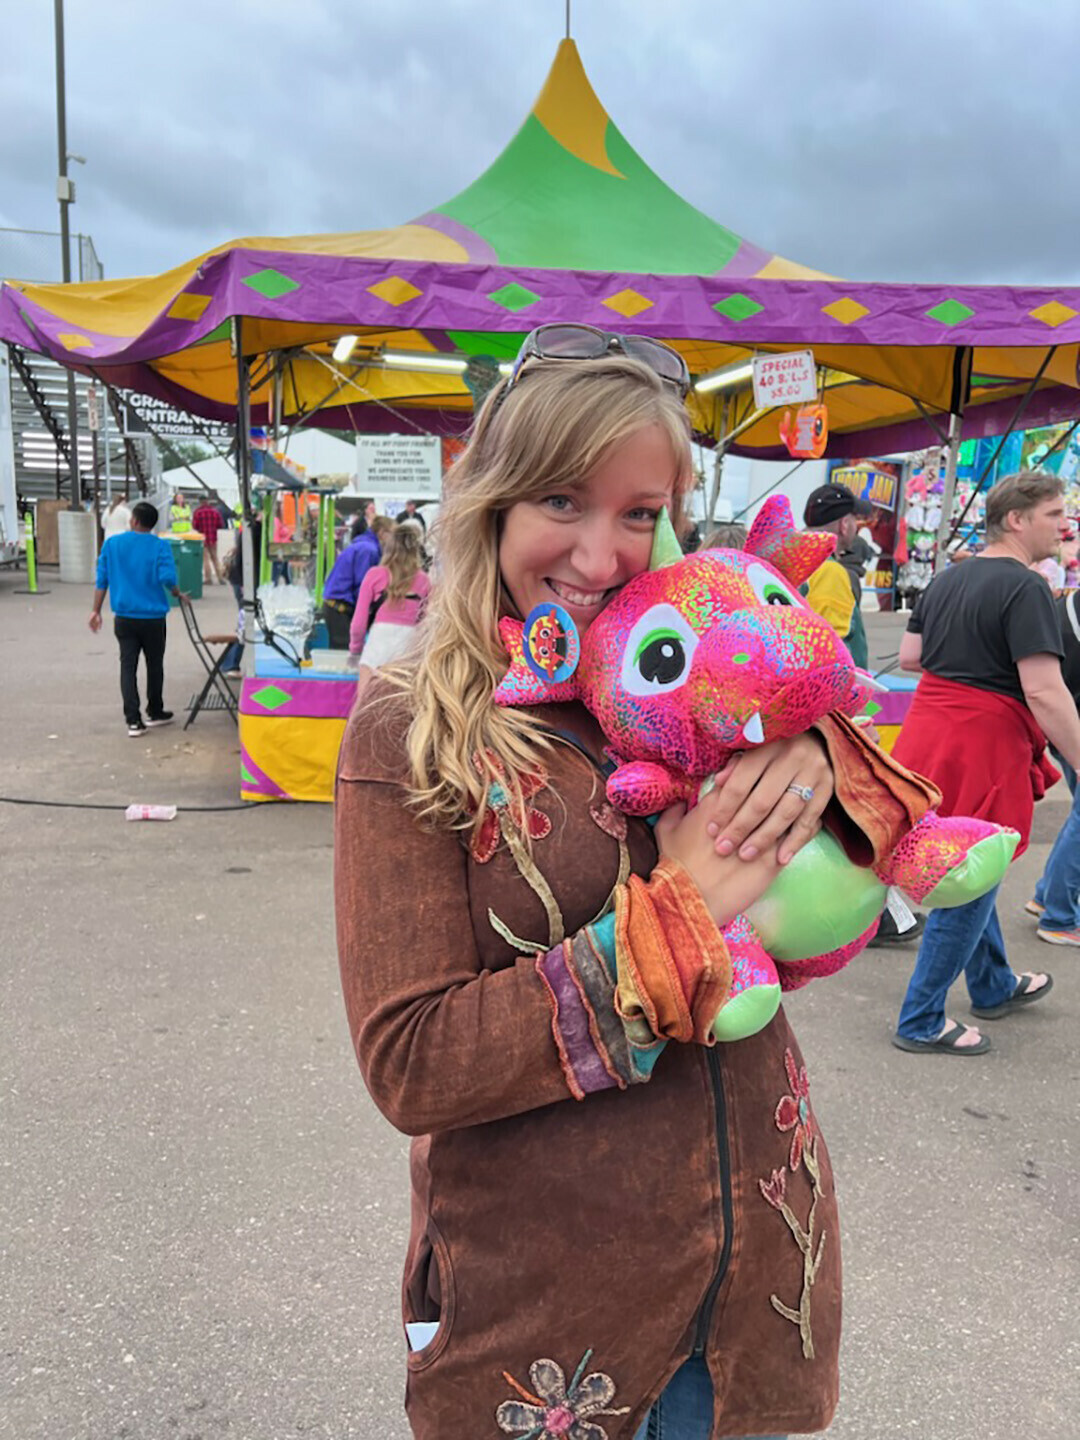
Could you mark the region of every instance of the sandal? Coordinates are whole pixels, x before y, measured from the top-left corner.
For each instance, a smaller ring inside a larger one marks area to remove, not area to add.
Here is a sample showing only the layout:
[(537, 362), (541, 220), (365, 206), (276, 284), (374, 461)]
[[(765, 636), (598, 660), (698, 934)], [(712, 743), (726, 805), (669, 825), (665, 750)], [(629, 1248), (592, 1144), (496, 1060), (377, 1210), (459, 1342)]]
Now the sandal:
[(1036, 976), (1026, 971), (1018, 977), (1016, 988), (1010, 998), (994, 1007), (984, 1007), (970, 1006), (971, 1013), (982, 1019), (993, 1019), (1002, 1018), (1013, 1010), (1035, 1002), (1049, 994), (1053, 986), (1053, 978), (1048, 973), (1045, 984), (1034, 990), (1029, 987)]
[(991, 1042), (987, 1036), (981, 1036), (977, 1044), (962, 1047), (957, 1043), (967, 1033), (974, 1028), (955, 1021), (953, 1028), (931, 1040), (919, 1040), (910, 1038), (897, 1033), (892, 1036), (892, 1042), (897, 1048), (910, 1053), (937, 1052), (961, 1056), (984, 1054), (992, 1048)]

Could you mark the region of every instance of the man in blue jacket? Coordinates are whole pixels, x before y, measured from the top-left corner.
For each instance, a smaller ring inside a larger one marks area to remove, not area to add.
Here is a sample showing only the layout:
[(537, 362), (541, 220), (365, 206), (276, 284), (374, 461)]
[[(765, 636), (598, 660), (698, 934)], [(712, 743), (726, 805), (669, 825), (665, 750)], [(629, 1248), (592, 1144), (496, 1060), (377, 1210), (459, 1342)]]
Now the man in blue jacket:
[[(90, 628), (96, 634), (102, 626), (102, 605), (108, 591), (120, 653), (121, 690), (129, 737), (138, 737), (149, 728), (171, 723), (173, 714), (163, 708), (163, 672), (168, 604), (167, 591), (179, 597), (178, 578), (170, 545), (153, 533), (158, 521), (158, 510), (144, 500), (133, 507), (129, 531), (109, 538), (99, 554)], [(145, 658), (147, 682), (147, 721), (143, 722), (137, 680), (137, 669), (140, 652)]]
[(360, 517), (355, 523), (351, 542), (337, 559), (324, 586), (323, 615), (327, 628), (329, 649), (348, 650), (350, 628), (361, 584), (368, 570), (380, 562), (381, 548), (378, 536), (367, 524), (365, 517)]

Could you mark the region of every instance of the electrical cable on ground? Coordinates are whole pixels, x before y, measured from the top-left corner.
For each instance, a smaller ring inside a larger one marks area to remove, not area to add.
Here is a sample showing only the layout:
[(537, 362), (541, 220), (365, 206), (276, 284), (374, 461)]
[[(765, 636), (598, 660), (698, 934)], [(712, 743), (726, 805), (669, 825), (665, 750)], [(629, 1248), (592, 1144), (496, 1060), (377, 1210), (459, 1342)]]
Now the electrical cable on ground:
[[(0, 803), (6, 804), (52, 808), (69, 808), (90, 810), (124, 812), (129, 808), (127, 804), (63, 801), (48, 800), (24, 797), (16, 797), (0, 795)], [(264, 802), (250, 801), (232, 805), (214, 806), (199, 806), (177, 805), (178, 813), (188, 813), (209, 814), (259, 809)]]

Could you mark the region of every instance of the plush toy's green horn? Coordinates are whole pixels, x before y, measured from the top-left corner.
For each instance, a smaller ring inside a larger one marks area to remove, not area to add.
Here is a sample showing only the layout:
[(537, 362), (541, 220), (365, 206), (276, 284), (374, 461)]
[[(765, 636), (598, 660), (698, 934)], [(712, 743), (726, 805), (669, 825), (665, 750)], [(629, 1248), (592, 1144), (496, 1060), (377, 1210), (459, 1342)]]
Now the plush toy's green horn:
[(682, 560), (683, 553), (672, 524), (667, 507), (661, 509), (655, 524), (649, 570), (659, 570)]

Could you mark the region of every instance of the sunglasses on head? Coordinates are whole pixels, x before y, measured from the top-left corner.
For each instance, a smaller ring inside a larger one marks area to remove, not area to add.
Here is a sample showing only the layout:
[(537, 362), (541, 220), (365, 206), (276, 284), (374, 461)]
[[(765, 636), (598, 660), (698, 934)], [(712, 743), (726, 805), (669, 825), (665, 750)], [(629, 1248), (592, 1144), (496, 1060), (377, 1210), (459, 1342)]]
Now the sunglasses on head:
[(536, 328), (526, 336), (514, 364), (506, 393), (516, 384), (526, 362), (532, 359), (582, 361), (602, 358), (613, 353), (625, 355), (645, 364), (664, 381), (674, 387), (682, 399), (686, 397), (690, 384), (690, 372), (681, 354), (663, 342), (639, 335), (623, 335), (604, 331), (590, 325), (574, 323), (551, 323)]

